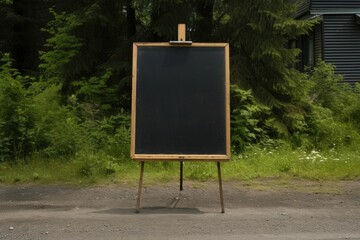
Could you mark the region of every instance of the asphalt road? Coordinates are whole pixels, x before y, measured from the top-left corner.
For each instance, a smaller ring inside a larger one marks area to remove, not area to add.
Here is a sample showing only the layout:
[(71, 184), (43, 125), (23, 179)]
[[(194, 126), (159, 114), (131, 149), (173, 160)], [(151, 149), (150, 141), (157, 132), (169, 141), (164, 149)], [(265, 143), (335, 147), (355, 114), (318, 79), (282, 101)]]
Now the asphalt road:
[(161, 240), (178, 239), (204, 239), (208, 240), (231, 239), (272, 239), (281, 240), (304, 239), (308, 240), (329, 239), (360, 239), (360, 182), (325, 183), (297, 181), (282, 187), (275, 183), (266, 181), (248, 185), (238, 182), (224, 182), (224, 189), (226, 213), (221, 215), (217, 182), (201, 183), (185, 182), (184, 191), (179, 193), (177, 183), (170, 183), (163, 185), (145, 186), (143, 193), (142, 210), (136, 215), (134, 209), (135, 203), (136, 185), (118, 186), (120, 185), (89, 187), (54, 186), (0, 186), (0, 239), (73, 239), (151, 239)]

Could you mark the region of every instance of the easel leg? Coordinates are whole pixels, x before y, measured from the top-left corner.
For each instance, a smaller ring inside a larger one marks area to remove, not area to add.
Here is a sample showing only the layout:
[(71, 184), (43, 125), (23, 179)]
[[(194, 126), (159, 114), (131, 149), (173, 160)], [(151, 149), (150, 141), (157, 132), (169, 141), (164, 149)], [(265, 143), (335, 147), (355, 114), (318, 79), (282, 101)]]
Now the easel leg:
[(220, 198), (221, 206), (221, 212), (223, 213), (225, 212), (224, 207), (223, 189), (222, 186), (221, 171), (220, 162), (217, 162), (218, 175), (219, 185)]
[(180, 161), (180, 191), (183, 191), (183, 161)]
[(136, 213), (139, 213), (140, 205), (141, 197), (142, 185), (143, 181), (144, 165), (144, 161), (143, 161), (140, 163), (141, 165), (140, 175), (139, 184), (137, 198), (136, 209)]

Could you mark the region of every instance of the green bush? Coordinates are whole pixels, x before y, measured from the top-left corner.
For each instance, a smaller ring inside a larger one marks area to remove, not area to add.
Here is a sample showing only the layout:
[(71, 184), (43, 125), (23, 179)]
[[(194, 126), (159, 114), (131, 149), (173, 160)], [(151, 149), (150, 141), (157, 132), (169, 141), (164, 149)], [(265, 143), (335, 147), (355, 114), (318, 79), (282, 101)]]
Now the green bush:
[(350, 98), (349, 103), (344, 109), (343, 112), (343, 116), (344, 120), (345, 120), (352, 123), (356, 126), (359, 131), (360, 129), (360, 84), (358, 83), (356, 83), (355, 87), (351, 90), (353, 90), (349, 95), (349, 92), (347, 96)]
[(270, 118), (270, 109), (267, 107), (258, 103), (257, 103), (250, 90), (242, 90), (239, 86), (235, 85), (231, 85), (231, 137), (232, 137), (231, 141), (235, 151), (240, 151), (250, 144), (254, 143), (258, 143), (265, 140), (269, 139), (270, 129), (269, 124), (272, 120)]
[(111, 107), (114, 102), (117, 102), (116, 89), (113, 87), (108, 87), (108, 83), (112, 75), (112, 71), (110, 68), (105, 71), (103, 75), (99, 76), (93, 76), (88, 79), (84, 78), (80, 80), (73, 83), (73, 86), (77, 88), (76, 93), (77, 98), (79, 98), (81, 102), (92, 104), (97, 104), (99, 109), (104, 112), (111, 110)]
[(331, 148), (343, 145), (356, 144), (359, 138), (359, 133), (358, 128), (360, 121), (360, 88), (358, 84), (354, 87), (345, 83), (341, 83), (342, 77), (335, 74), (334, 66), (321, 62), (309, 73), (309, 80), (312, 85), (309, 91), (310, 100), (312, 104), (312, 109), (310, 115), (307, 116), (307, 126), (306, 137), (312, 141), (312, 147), (323, 149)]
[(358, 138), (359, 134), (350, 123), (342, 122), (338, 120), (334, 117), (334, 113), (329, 109), (318, 106), (314, 106), (310, 126), (310, 137), (313, 143), (313, 147), (319, 149), (323, 149), (336, 148), (340, 146), (347, 146), (353, 142), (351, 141)]
[(26, 83), (28, 78), (20, 75), (16, 69), (12, 68), (12, 61), (8, 54), (4, 54), (1, 59), (0, 74), (0, 161), (22, 159), (27, 159), (34, 152), (43, 156), (64, 158), (75, 154), (79, 140), (80, 127), (77, 118), (72, 110), (66, 107), (61, 105), (61, 98), (59, 93), (60, 85), (48, 85), (45, 88), (43, 83), (35, 82), (31, 85), (29, 89), (25, 89), (22, 83)]
[(12, 68), (12, 60), (8, 54), (2, 54), (0, 61), (0, 162), (2, 161), (20, 159), (18, 158), (24, 159), (31, 153), (34, 143), (34, 134), (33, 130), (34, 120), (31, 112), (30, 111), (30, 103), (31, 103), (27, 97), (27, 91), (22, 86), (21, 81), (25, 79), (16, 70)]
[(334, 113), (335, 118), (340, 121), (351, 122), (356, 124), (360, 122), (360, 87), (358, 83), (354, 86), (350, 86), (350, 85), (340, 81), (344, 78), (340, 75), (335, 74), (335, 69), (333, 65), (321, 62), (312, 70), (310, 74), (309, 81), (313, 84), (309, 91), (309, 95), (313, 104), (317, 106), (321, 106), (330, 110)]
[(340, 75), (335, 74), (335, 68), (333, 65), (320, 61), (317, 66), (312, 69), (309, 73), (309, 81), (311, 84), (309, 91), (310, 102), (317, 104), (330, 109), (333, 111), (341, 110), (343, 106), (343, 99), (338, 99), (339, 95), (342, 95), (342, 89), (343, 85), (339, 85), (340, 81), (344, 78)]
[(49, 157), (55, 157), (62, 158), (74, 155), (78, 149), (78, 143), (80, 142), (79, 135), (81, 131), (77, 118), (73, 112), (68, 107), (60, 105), (60, 100), (61, 98), (59, 93), (60, 87), (59, 85), (49, 85), (46, 89), (33, 96), (33, 102), (32, 109), (35, 119), (34, 134), (37, 153)]
[(86, 149), (90, 149), (94, 152), (103, 151), (112, 156), (117, 158), (124, 159), (128, 159), (130, 155), (130, 126), (131, 120), (129, 114), (123, 111), (120, 113), (106, 117), (102, 117), (102, 119), (94, 119), (88, 118), (81, 123), (81, 130), (82, 128), (81, 139), (82, 139), (81, 148)]

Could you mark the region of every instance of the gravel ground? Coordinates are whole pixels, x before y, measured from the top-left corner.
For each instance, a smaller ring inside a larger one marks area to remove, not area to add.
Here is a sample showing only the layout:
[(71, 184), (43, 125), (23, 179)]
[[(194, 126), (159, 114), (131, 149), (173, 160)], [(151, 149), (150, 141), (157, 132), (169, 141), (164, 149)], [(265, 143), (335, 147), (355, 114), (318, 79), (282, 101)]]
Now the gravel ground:
[(360, 182), (347, 182), (325, 183), (302, 181), (293, 181), (285, 186), (281, 186), (274, 180), (261, 180), (254, 184), (246, 184), (239, 182), (224, 182), (225, 214), (220, 213), (218, 186), (216, 182), (203, 183), (185, 182), (184, 191), (179, 192), (177, 182), (158, 185), (144, 185), (141, 212), (136, 215), (134, 209), (137, 186), (121, 186), (117, 185), (90, 187), (52, 186), (0, 186), (0, 239), (75, 239), (154, 239), (158, 240), (181, 239), (204, 239), (208, 240), (231, 239), (291, 239), (305, 239), (309, 240), (326, 239), (360, 239)]

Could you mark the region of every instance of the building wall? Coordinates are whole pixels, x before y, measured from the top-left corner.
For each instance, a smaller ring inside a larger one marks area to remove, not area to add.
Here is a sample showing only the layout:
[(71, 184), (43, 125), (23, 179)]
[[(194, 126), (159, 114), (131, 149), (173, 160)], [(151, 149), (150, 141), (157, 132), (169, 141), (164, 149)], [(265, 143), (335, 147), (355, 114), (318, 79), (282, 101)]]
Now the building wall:
[(342, 74), (344, 77), (346, 82), (360, 82), (360, 25), (355, 23), (355, 15), (353, 14), (342, 15), (323, 15), (323, 57), (326, 62), (334, 64), (336, 67), (336, 73)]
[(348, 8), (360, 8), (360, 0), (312, 0), (311, 6), (311, 10), (324, 10), (335, 9), (333, 10)]
[(296, 13), (293, 15), (297, 18), (301, 18), (299, 17), (305, 16), (311, 12), (312, 12), (317, 15), (317, 11), (321, 12), (328, 11), (332, 12), (343, 11), (356, 11), (360, 10), (360, 0), (290, 0), (288, 1), (294, 4), (296, 3), (298, 7)]
[(314, 30), (314, 40), (315, 40), (314, 44), (315, 60), (315, 65), (319, 60), (323, 60), (323, 23), (321, 22), (315, 26), (313, 32)]
[(309, 12), (310, 8), (311, 2), (310, 0), (288, 0), (293, 4), (297, 4), (297, 8), (295, 16), (297, 17), (305, 14)]

